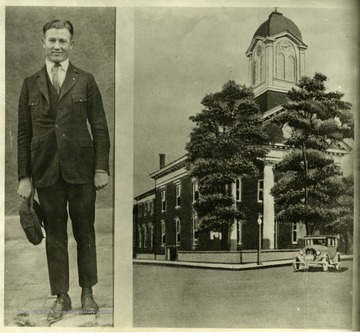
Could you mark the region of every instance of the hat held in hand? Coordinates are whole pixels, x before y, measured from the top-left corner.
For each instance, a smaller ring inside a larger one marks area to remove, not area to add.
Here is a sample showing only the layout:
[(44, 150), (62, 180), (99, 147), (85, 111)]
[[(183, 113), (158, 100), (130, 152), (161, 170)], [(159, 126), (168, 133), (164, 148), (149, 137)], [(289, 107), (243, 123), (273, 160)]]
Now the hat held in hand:
[(29, 199), (26, 199), (21, 203), (19, 211), (20, 217), (20, 222), (23, 229), (29, 241), (34, 245), (39, 245), (44, 237), (41, 227), (45, 219), (43, 212), (39, 203), (33, 198), (34, 194), (33, 193)]

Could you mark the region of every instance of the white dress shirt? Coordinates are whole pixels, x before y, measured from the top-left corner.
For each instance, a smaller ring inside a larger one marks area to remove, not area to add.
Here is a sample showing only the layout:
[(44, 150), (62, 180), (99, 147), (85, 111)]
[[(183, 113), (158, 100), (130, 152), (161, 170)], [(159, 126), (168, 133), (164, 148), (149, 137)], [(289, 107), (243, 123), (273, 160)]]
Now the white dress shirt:
[[(59, 62), (60, 66), (59, 68), (58, 75), (60, 84), (60, 88), (61, 87), (65, 79), (66, 74), (69, 64), (69, 59), (67, 59), (60, 63)], [(47, 58), (45, 61), (46, 65), (46, 69), (50, 79), (52, 83), (52, 69), (55, 63), (50, 61)]]

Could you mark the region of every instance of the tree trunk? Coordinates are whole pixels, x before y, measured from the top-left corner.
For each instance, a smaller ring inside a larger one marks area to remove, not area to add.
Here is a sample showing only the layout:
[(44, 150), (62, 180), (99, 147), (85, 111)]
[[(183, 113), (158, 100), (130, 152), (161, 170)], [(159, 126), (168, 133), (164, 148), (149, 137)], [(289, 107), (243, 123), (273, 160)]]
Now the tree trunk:
[(223, 250), (228, 251), (230, 251), (231, 245), (231, 226), (232, 226), (229, 222), (227, 225), (222, 228), (222, 240)]
[[(307, 184), (308, 168), (308, 164), (307, 160), (305, 144), (303, 142), (302, 148), (304, 164), (304, 172), (305, 178), (304, 189), (305, 187), (304, 194), (305, 192), (304, 199), (304, 203), (306, 211), (309, 209), (307, 209), (308, 203), (308, 189)], [(310, 229), (310, 224), (308, 224), (307, 219), (304, 222), (307, 231), (307, 235), (309, 231), (311, 235), (313, 232), (307, 229)]]

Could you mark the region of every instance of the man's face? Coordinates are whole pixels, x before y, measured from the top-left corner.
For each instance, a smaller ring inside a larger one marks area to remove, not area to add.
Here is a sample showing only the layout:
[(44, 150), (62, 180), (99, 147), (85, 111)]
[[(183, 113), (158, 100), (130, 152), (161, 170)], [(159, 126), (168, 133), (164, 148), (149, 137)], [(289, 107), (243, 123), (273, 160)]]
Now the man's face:
[(52, 29), (47, 30), (43, 39), (42, 40), (43, 47), (45, 51), (48, 60), (50, 61), (59, 63), (65, 60), (69, 57), (70, 50), (72, 49), (73, 43), (70, 32), (65, 28), (58, 29), (54, 28), (50, 28)]

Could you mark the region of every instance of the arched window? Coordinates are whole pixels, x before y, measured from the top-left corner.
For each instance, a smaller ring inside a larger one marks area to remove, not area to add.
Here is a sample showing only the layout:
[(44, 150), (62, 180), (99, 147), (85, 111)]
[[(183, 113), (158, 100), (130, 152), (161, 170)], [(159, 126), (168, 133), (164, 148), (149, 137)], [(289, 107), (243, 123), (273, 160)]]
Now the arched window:
[(288, 57), (287, 68), (286, 75), (286, 79), (293, 82), (295, 81), (295, 59), (292, 55)]
[(257, 83), (257, 75), (258, 65), (258, 61), (256, 60), (254, 60), (253, 71), (253, 84), (256, 85)]
[(295, 83), (296, 79), (296, 57), (295, 50), (293, 46), (288, 40), (282, 40), (277, 43), (276, 50), (276, 78), (283, 80), (289, 81)]
[(285, 79), (285, 58), (283, 54), (282, 53), (278, 53), (277, 56), (277, 62), (276, 67), (277, 73), (276, 71), (277, 77), (277, 78), (281, 79)]
[(265, 61), (263, 48), (259, 43), (254, 54), (253, 71), (253, 85), (257, 85), (265, 81)]
[(266, 81), (265, 80), (265, 60), (264, 56), (261, 56), (260, 59), (260, 82)]

